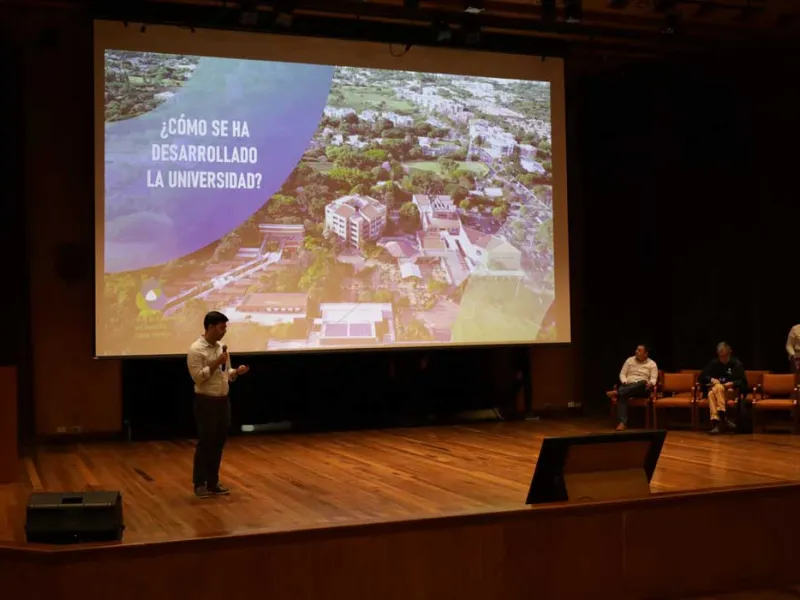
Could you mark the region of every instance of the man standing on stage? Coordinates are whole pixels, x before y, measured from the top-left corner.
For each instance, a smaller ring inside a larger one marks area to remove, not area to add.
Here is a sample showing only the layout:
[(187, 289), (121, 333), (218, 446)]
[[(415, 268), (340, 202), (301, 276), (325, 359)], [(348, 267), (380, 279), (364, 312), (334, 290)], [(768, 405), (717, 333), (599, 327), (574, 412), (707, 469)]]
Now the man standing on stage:
[(800, 323), (791, 329), (789, 333), (786, 345), (786, 349), (789, 356), (790, 364), (793, 373), (800, 373)]
[(732, 356), (732, 349), (726, 342), (722, 342), (717, 345), (717, 358), (711, 361), (702, 372), (698, 380), (702, 390), (707, 392), (712, 425), (711, 434), (722, 433), (725, 429), (734, 430), (736, 426), (726, 418), (726, 412), (728, 393), (735, 393), (741, 394), (746, 393), (748, 387), (746, 374), (743, 364), (736, 358)]
[(204, 320), (204, 333), (191, 345), (187, 357), (188, 370), (195, 384), (194, 413), (196, 418), (198, 439), (194, 456), (193, 473), (194, 494), (199, 498), (206, 498), (215, 495), (225, 495), (231, 492), (219, 483), (219, 470), (223, 451), (230, 425), (229, 383), (250, 370), (244, 365), (232, 370), (227, 347), (219, 343), (226, 333), (228, 318), (220, 312), (213, 311), (206, 314)]
[(636, 348), (635, 355), (626, 360), (619, 375), (620, 385), (617, 390), (608, 393), (609, 397), (617, 399), (617, 407), (619, 419), (617, 430), (622, 431), (627, 430), (628, 410), (628, 401), (632, 398), (647, 398), (652, 390), (656, 385), (658, 380), (658, 368), (655, 362), (649, 358), (649, 352), (647, 346), (640, 345)]

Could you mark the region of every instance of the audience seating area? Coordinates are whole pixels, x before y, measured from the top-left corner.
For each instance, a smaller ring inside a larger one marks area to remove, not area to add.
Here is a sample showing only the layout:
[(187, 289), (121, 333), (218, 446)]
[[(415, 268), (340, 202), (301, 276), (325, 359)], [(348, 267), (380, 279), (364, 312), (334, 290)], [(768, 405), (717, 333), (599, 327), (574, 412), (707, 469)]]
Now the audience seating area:
[[(735, 421), (742, 416), (738, 413), (743, 409), (751, 415), (754, 431), (764, 432), (768, 429), (789, 429), (794, 433), (800, 433), (800, 411), (797, 406), (800, 399), (800, 374), (776, 374), (766, 371), (753, 370), (746, 372), (748, 385), (746, 392), (741, 393), (731, 389), (727, 401), (728, 416)], [(708, 401), (698, 381), (701, 371), (688, 369), (675, 373), (659, 372), (658, 383), (651, 391), (649, 397), (630, 399), (627, 405), (632, 412), (640, 409), (644, 411), (644, 423), (646, 428), (659, 428), (659, 418), (664, 429), (667, 423), (664, 414), (668, 409), (688, 412), (688, 423), (693, 430), (699, 429), (701, 420), (708, 415)], [(611, 419), (617, 421), (617, 398), (611, 398)], [(774, 418), (780, 414), (789, 416), (788, 420)]]

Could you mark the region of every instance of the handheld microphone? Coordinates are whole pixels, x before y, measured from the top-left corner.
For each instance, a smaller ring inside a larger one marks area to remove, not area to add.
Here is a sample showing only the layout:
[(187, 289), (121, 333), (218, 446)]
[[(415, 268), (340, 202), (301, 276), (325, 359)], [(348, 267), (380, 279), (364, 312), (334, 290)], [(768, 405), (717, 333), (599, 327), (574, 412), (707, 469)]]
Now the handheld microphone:
[[(226, 370), (227, 366), (227, 361), (221, 365), (221, 370), (224, 372)], [(223, 345), (222, 348), (222, 352), (225, 353), (226, 353), (228, 349), (227, 345)]]

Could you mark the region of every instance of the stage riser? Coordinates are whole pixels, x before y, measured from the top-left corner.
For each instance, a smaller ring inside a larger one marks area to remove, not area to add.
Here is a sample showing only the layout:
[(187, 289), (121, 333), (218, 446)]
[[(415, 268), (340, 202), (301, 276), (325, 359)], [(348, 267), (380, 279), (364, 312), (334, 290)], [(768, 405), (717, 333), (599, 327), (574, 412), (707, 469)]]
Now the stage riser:
[(271, 600), (330, 599), (367, 600), (518, 599), (623, 598), (674, 597), (745, 589), (774, 588), (799, 582), (795, 556), (800, 556), (800, 523), (795, 514), (800, 502), (800, 484), (670, 495), (641, 500), (577, 506), (558, 506), (442, 519), (156, 544), (128, 545), (75, 551), (39, 552), (28, 549), (0, 550), (0, 587), (20, 591), (16, 598), (147, 600), (266, 598)]

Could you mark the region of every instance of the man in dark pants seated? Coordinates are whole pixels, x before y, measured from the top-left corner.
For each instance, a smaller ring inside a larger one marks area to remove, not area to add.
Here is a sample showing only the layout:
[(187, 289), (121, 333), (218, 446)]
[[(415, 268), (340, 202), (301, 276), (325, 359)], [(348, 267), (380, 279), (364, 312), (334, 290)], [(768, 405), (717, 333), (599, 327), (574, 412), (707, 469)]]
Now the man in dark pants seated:
[(726, 412), (728, 393), (733, 391), (739, 395), (746, 393), (748, 385), (744, 366), (738, 359), (732, 356), (732, 349), (726, 342), (722, 342), (717, 345), (717, 358), (711, 361), (704, 369), (698, 380), (702, 393), (707, 394), (712, 428), (710, 434), (719, 434), (727, 430), (732, 431), (736, 429), (736, 425), (727, 418)]
[(658, 368), (655, 362), (649, 358), (648, 348), (644, 345), (640, 345), (636, 348), (635, 355), (626, 360), (619, 375), (620, 385), (616, 390), (608, 393), (609, 397), (617, 399), (617, 408), (619, 420), (617, 431), (623, 431), (627, 429), (628, 411), (628, 403), (630, 398), (644, 398), (648, 397), (653, 387), (657, 384), (658, 376)]

